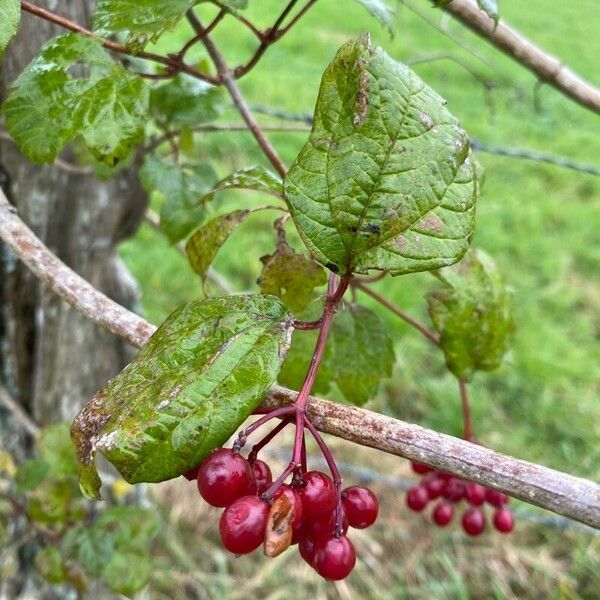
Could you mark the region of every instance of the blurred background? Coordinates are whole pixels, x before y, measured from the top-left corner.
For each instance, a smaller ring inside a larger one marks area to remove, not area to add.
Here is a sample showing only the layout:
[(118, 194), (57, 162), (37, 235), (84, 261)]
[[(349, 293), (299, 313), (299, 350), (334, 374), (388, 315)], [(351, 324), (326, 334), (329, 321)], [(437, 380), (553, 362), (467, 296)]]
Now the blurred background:
[[(306, 140), (322, 72), (343, 42), (365, 31), (395, 59), (407, 63), (445, 99), (471, 137), (485, 175), (474, 243), (492, 256), (513, 291), (516, 330), (511, 350), (500, 370), (476, 376), (470, 387), (476, 439), (495, 450), (596, 481), (600, 480), (600, 280), (600, 118), (550, 88), (447, 15), (422, 0), (389, 1), (395, 12), (393, 36), (356, 1), (322, 0), (238, 83), (268, 136), (289, 166)], [(417, 514), (406, 509), (403, 491), (418, 481), (407, 461), (329, 438), (347, 485), (365, 483), (377, 493), (381, 506), (379, 521), (370, 529), (352, 533), (359, 559), (351, 576), (343, 582), (326, 583), (291, 550), (272, 561), (257, 554), (235, 559), (222, 549), (218, 535), (219, 510), (208, 508), (185, 478), (146, 487), (143, 492), (116, 479), (108, 493), (118, 503), (143, 502), (161, 525), (150, 549), (155, 559), (148, 586), (134, 597), (141, 599), (371, 599), (384, 600), (541, 599), (600, 599), (600, 539), (599, 532), (513, 500), (518, 526), (508, 537), (489, 530), (478, 538), (467, 538), (457, 523), (443, 530), (433, 526), (429, 511)], [(442, 354), (417, 332), (360, 293), (357, 299), (377, 312), (393, 332), (397, 360), (393, 374), (367, 404), (367, 408), (452, 435), (462, 435), (462, 416), (457, 384), (444, 365)], [(600, 88), (600, 7), (596, 0), (561, 2), (499, 0), (501, 18)], [(162, 234), (145, 222), (117, 251), (141, 287), (141, 313), (157, 325), (178, 305), (202, 296), (201, 282), (184, 257)], [(244, 222), (219, 253), (213, 266), (233, 291), (257, 291), (262, 257), (275, 249), (272, 219), (259, 213)], [(194, 135), (195, 161), (210, 164), (222, 178), (240, 167), (266, 163), (249, 132), (218, 130)], [(374, 283), (374, 288), (423, 322), (429, 324), (424, 296), (436, 283), (430, 275), (416, 274)], [(235, 21), (226, 18), (212, 35), (230, 64), (242, 63), (255, 51), (256, 39)], [(251, 0), (245, 16), (262, 28), (270, 26), (284, 4), (283, 0)], [(181, 46), (194, 34), (185, 22), (147, 49), (165, 53)], [(224, 192), (217, 212), (264, 203), (264, 198), (237, 190)], [(264, 453), (274, 472), (287, 463), (291, 439), (287, 433)], [(535, 152), (561, 157), (597, 168), (594, 173), (514, 156)], [(93, 372), (104, 382), (116, 363), (84, 366), (69, 360), (59, 368)], [(243, 125), (232, 105), (216, 121), (223, 127)], [(30, 411), (42, 422), (66, 419), (71, 407), (59, 416)], [(188, 54), (189, 62), (202, 64), (206, 57), (199, 46)], [(86, 597), (113, 598), (106, 588), (92, 588)], [(198, 11), (207, 23), (217, 11), (201, 3)], [(82, 398), (90, 397), (100, 384), (79, 385)], [(71, 588), (62, 587), (53, 598), (78, 598)], [(152, 209), (160, 211), (160, 198), (152, 197)], [(68, 476), (77, 482), (71, 464)], [(34, 208), (26, 220), (35, 222)]]
[[(514, 456), (596, 480), (600, 479), (600, 280), (600, 180), (598, 176), (530, 160), (477, 151), (486, 176), (478, 211), (475, 244), (491, 254), (514, 292), (516, 332), (511, 353), (501, 370), (477, 375), (471, 387), (476, 437), (485, 445)], [(433, 527), (428, 514), (414, 514), (405, 507), (402, 489), (415, 481), (407, 461), (331, 440), (348, 484), (368, 481), (382, 501), (381, 515), (375, 527), (354, 536), (360, 560), (350, 579), (333, 585), (323, 581), (291, 551), (270, 562), (257, 557), (230, 558), (218, 544), (218, 510), (204, 508), (193, 486), (183, 480), (151, 487), (150, 493), (171, 528), (161, 544), (166, 561), (154, 571), (151, 598), (376, 598), (381, 599), (600, 598), (600, 538), (595, 532), (513, 501), (518, 514), (516, 531), (508, 536), (491, 533), (469, 540), (457, 526), (443, 530)], [(322, 72), (342, 43), (364, 30), (393, 57), (408, 64), (448, 102), (448, 107), (479, 145), (542, 152), (600, 166), (600, 119), (547, 86), (538, 86), (534, 77), (447, 16), (417, 0), (397, 2), (394, 38), (357, 3), (321, 0), (240, 84), (263, 126), (299, 129), (267, 134), (289, 165), (307, 138), (302, 121), (284, 120), (270, 115), (275, 108), (295, 116), (312, 113)], [(378, 311), (394, 333), (397, 362), (394, 374), (366, 407), (440, 431), (460, 436), (462, 420), (456, 380), (446, 371), (441, 353), (397, 318), (360, 296), (359, 301)], [(595, 0), (560, 2), (501, 0), (501, 18), (600, 87), (600, 7)], [(146, 223), (120, 249), (120, 254), (142, 287), (142, 311), (152, 322), (160, 323), (177, 305), (200, 296), (201, 285), (184, 258)], [(258, 258), (274, 250), (271, 220), (257, 215), (242, 225), (218, 256), (214, 266), (236, 291), (255, 290), (261, 266)], [(198, 151), (223, 176), (240, 167), (265, 163), (249, 133), (205, 132)], [(374, 287), (411, 314), (428, 323), (424, 298), (434, 281), (425, 273), (380, 282)], [(232, 65), (242, 61), (254, 51), (256, 41), (232, 20), (225, 20), (214, 35)], [(251, 1), (247, 16), (267, 27), (281, 0)], [(161, 39), (157, 49), (174, 48), (190, 38), (191, 30), (184, 25)], [(220, 206), (240, 206), (240, 191), (232, 191)], [(220, 117), (223, 124), (241, 123), (233, 107)], [(274, 450), (268, 458), (275, 465), (288, 457)], [(283, 436), (277, 446), (288, 449), (290, 439)], [(262, 199), (249, 195), (243, 201), (260, 203)]]

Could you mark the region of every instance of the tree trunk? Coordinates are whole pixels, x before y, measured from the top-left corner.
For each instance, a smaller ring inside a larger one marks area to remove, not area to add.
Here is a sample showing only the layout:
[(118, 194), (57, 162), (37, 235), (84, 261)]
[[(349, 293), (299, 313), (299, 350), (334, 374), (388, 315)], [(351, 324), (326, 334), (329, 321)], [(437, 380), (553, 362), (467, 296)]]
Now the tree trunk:
[[(93, 325), (42, 285), (5, 247), (0, 247), (0, 381), (39, 426), (69, 418), (111, 377), (120, 371), (131, 358), (131, 349), (115, 338)], [(92, 175), (54, 166), (34, 165), (22, 156), (12, 141), (2, 138), (0, 142), (0, 182), (21, 216), (36, 233), (66, 264), (118, 302), (131, 308), (136, 306), (138, 296), (135, 284), (115, 254), (115, 245), (134, 231), (142, 217), (146, 204), (146, 198), (137, 181), (135, 169), (124, 170), (112, 180), (100, 181)], [(61, 32), (46, 22), (24, 12), (19, 33), (5, 53), (0, 76), (0, 97), (4, 96), (7, 88), (46, 40)], [(18, 421), (0, 405), (0, 442), (20, 459), (28, 454), (30, 442)], [(0, 598), (27, 597), (54, 597), (41, 589), (32, 595), (31, 578), (26, 575), (28, 565), (24, 564), (9, 581), (0, 581)], [(91, 1), (53, 0), (39, 4), (79, 23), (89, 25)], [(65, 161), (73, 160), (67, 150), (62, 157)]]

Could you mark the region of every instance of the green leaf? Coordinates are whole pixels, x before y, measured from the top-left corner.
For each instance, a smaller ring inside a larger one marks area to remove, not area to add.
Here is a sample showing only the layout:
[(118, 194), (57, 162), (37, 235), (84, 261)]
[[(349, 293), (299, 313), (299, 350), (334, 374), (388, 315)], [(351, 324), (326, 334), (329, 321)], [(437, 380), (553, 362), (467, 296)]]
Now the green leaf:
[(185, 248), (190, 264), (195, 272), (199, 274), (204, 285), (209, 269), (218, 251), (236, 228), (252, 212), (248, 209), (244, 209), (231, 212), (217, 217), (198, 229), (190, 238), (186, 244)]
[(57, 546), (48, 546), (37, 551), (34, 560), (36, 568), (42, 577), (47, 581), (55, 584), (65, 582), (68, 578), (68, 572), (63, 562), (62, 554)]
[(82, 518), (85, 513), (83, 505), (84, 500), (78, 492), (76, 481), (63, 479), (59, 480), (47, 479), (36, 488), (27, 506), (27, 513), (32, 520), (47, 524), (61, 524)]
[(383, 0), (357, 0), (367, 11), (392, 33), (393, 32), (395, 15), (394, 12), (388, 4)]
[(196, 0), (98, 0), (93, 20), (95, 30), (106, 36), (122, 32), (128, 32), (127, 45), (137, 50), (141, 50), (149, 41), (155, 42), (162, 33), (174, 27), (185, 15), (186, 11), (196, 4)]
[(270, 171), (260, 166), (252, 166), (238, 170), (215, 184), (206, 200), (210, 200), (218, 192), (228, 189), (237, 188), (250, 190), (260, 192), (271, 195), (278, 198), (282, 198), (283, 194), (283, 189), (281, 179)]
[(150, 105), (151, 113), (158, 122), (191, 126), (214, 120), (222, 114), (225, 104), (225, 97), (222, 89), (184, 74), (179, 74), (167, 83), (151, 90), (150, 95)]
[(291, 312), (299, 313), (305, 309), (313, 298), (314, 288), (324, 285), (327, 281), (327, 277), (321, 266), (302, 255), (296, 253), (285, 243), (279, 243), (275, 252), (271, 255), (263, 256), (261, 260), (263, 267), (262, 273), (258, 281), (262, 293), (269, 294), (279, 297)]
[(468, 247), (474, 226), (475, 202), (479, 192), (476, 163), (471, 155), (467, 136), (445, 106), (445, 101), (423, 82), (407, 67), (393, 60), (380, 48), (371, 49), (368, 34), (343, 45), (324, 73), (316, 106), (314, 124), (310, 137), (287, 174), (284, 185), (286, 198), (296, 225), (307, 247), (317, 260), (336, 273), (366, 272), (370, 269), (389, 270), (395, 275), (438, 268), (452, 264), (461, 258)]
[(46, 464), (49, 472), (54, 477), (61, 477), (76, 476), (78, 473), (78, 469), (73, 446), (70, 438), (69, 427), (69, 422), (63, 422), (44, 428), (41, 432), (37, 442), (37, 452), (39, 459)]
[(514, 326), (511, 304), (511, 295), (490, 257), (480, 250), (470, 252), (459, 264), (441, 271), (438, 276), (445, 286), (431, 292), (427, 296), (428, 308), (434, 327), (440, 333), (440, 346), (444, 353), (447, 366), (458, 379), (469, 381), (476, 370), (492, 370), (500, 366), (509, 346)]
[(190, 166), (171, 163), (154, 155), (147, 155), (140, 170), (140, 177), (142, 185), (147, 192), (158, 191), (165, 198), (161, 210), (161, 228), (172, 244), (188, 236), (191, 232), (202, 224), (206, 215), (206, 198), (216, 178), (214, 170), (209, 165), (202, 165)]
[(49, 466), (45, 461), (37, 459), (31, 459), (26, 461), (19, 466), (15, 475), (15, 481), (18, 493), (23, 493), (37, 488), (49, 475)]
[(133, 595), (144, 587), (150, 579), (154, 565), (152, 558), (148, 553), (140, 554), (129, 552), (117, 552), (111, 556), (108, 563), (103, 570), (102, 577), (106, 582), (109, 588), (114, 592), (128, 596)]
[[(76, 34), (69, 34), (52, 39), (47, 43), (14, 83), (3, 107), (7, 129), (25, 155), (33, 161), (52, 163), (60, 151), (78, 135), (82, 135), (88, 147), (95, 157), (112, 166), (128, 156), (130, 149), (142, 140), (148, 105), (148, 91), (143, 79), (130, 73), (113, 61), (97, 40)], [(82, 76), (73, 75), (73, 69)]]
[(274, 297), (257, 295), (242, 295), (196, 301), (178, 308), (160, 327), (129, 366), (93, 397), (74, 419), (71, 430), (80, 465), (80, 485), (87, 496), (98, 497), (100, 482), (93, 463), (95, 452), (103, 453), (129, 483), (162, 481), (177, 476), (196, 465), (213, 449), (223, 444), (258, 405), (276, 378), (289, 344), (292, 320), (280, 301)]
[(21, 13), (21, 6), (19, 0), (0, 0), (0, 59), (2, 58), (4, 51), (12, 37), (17, 34)]
[[(135, 590), (129, 589), (138, 585), (142, 588), (147, 580), (147, 567), (150, 557), (151, 544), (159, 529), (160, 525), (155, 512), (133, 506), (108, 507), (92, 524), (81, 524), (70, 529), (66, 534), (61, 544), (61, 551), (68, 562), (78, 564), (91, 578), (103, 578), (110, 587), (120, 592), (120, 583), (113, 580), (116, 575), (123, 578), (123, 593), (130, 593)], [(136, 570), (139, 560), (143, 563), (140, 576), (125, 577), (121, 570), (123, 556), (130, 558), (129, 569)]]
[[(317, 393), (328, 393), (332, 384), (336, 384), (348, 402), (361, 406), (376, 393), (381, 380), (391, 375), (395, 359), (393, 343), (387, 327), (373, 311), (360, 305), (352, 304), (335, 316), (319, 371), (313, 389)], [(292, 346), (280, 374), (279, 381), (284, 385), (297, 389), (304, 379), (316, 340), (316, 332), (298, 331), (294, 333)]]

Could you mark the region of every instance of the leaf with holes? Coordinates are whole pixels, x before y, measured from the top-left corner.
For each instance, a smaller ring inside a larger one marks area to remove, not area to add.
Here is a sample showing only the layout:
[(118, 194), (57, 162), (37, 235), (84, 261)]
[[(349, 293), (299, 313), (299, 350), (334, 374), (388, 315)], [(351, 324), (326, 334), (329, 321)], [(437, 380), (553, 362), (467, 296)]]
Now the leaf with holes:
[(192, 78), (184, 74), (179, 74), (166, 84), (153, 88), (150, 94), (150, 112), (158, 122), (163, 123), (192, 126), (213, 120), (222, 114), (225, 104), (225, 99), (223, 90), (200, 80)]
[(199, 274), (204, 285), (209, 269), (218, 251), (236, 228), (251, 212), (248, 208), (231, 212), (215, 218), (199, 229), (192, 235), (186, 244), (185, 248), (190, 264), (195, 272)]
[(98, 0), (95, 13), (93, 19), (94, 29), (99, 33), (106, 36), (124, 32), (128, 32), (127, 45), (136, 50), (140, 50), (150, 41), (155, 41), (166, 31), (173, 28), (185, 15), (186, 11), (195, 5), (197, 0)]
[(52, 163), (58, 154), (71, 140), (80, 135), (96, 158), (111, 166), (128, 156), (130, 150), (142, 140), (148, 109), (148, 91), (145, 82), (113, 61), (97, 40), (76, 34), (68, 34), (53, 39), (43, 46), (39, 53), (12, 85), (3, 107), (7, 129), (25, 155), (33, 161)]
[[(381, 381), (391, 375), (395, 359), (393, 344), (388, 328), (374, 312), (367, 308), (356, 304), (349, 304), (346, 309), (336, 314), (330, 332), (327, 344), (313, 390), (318, 393), (327, 394), (335, 383), (348, 402), (359, 406), (364, 404), (375, 394)], [(294, 333), (292, 345), (280, 374), (279, 383), (297, 390), (306, 373), (309, 358), (315, 345), (317, 332), (311, 331)]]
[(285, 243), (279, 243), (275, 252), (271, 255), (261, 257), (263, 268), (258, 284), (264, 294), (271, 294), (281, 298), (285, 305), (294, 313), (299, 313), (305, 309), (312, 299), (314, 289), (323, 285), (327, 282), (327, 277), (322, 267), (318, 264), (302, 255), (298, 254)]
[(357, 0), (367, 11), (392, 33), (394, 28), (394, 12), (385, 0)]
[(431, 292), (427, 296), (429, 311), (434, 327), (440, 333), (440, 346), (444, 353), (447, 366), (456, 377), (466, 381), (470, 380), (476, 370), (492, 370), (500, 366), (509, 346), (514, 326), (511, 305), (511, 295), (490, 257), (480, 250), (471, 252), (457, 265), (439, 272), (438, 276), (445, 286)]
[(207, 194), (212, 187), (216, 178), (214, 170), (209, 165), (182, 165), (170, 162), (153, 155), (147, 155), (140, 170), (140, 177), (142, 185), (147, 192), (157, 191), (165, 198), (161, 208), (160, 221), (161, 228), (171, 243), (175, 243), (184, 238), (203, 223), (206, 215), (206, 206)]
[(286, 199), (296, 226), (309, 250), (319, 262), (336, 273), (366, 272), (370, 269), (388, 270), (395, 275), (438, 268), (452, 264), (461, 258), (469, 245), (474, 226), (475, 204), (479, 191), (477, 165), (471, 154), (467, 136), (446, 108), (444, 100), (425, 84), (407, 67), (393, 60), (380, 48), (372, 48), (367, 34), (341, 47), (323, 75), (310, 137), (287, 174), (284, 185)]
[(259, 404), (276, 378), (288, 348), (293, 319), (276, 297), (249, 294), (196, 301), (180, 307), (169, 316), (128, 367), (112, 380), (89, 401), (74, 419), (71, 431), (80, 468), (80, 483), (85, 495), (98, 498), (101, 483), (94, 465), (94, 456), (98, 451), (109, 460), (129, 483), (162, 481), (177, 476), (195, 466), (213, 449), (223, 444)]
[(19, 0), (0, 0), (0, 60), (2, 57), (5, 49), (11, 39), (16, 35), (20, 21), (21, 11), (21, 6)]

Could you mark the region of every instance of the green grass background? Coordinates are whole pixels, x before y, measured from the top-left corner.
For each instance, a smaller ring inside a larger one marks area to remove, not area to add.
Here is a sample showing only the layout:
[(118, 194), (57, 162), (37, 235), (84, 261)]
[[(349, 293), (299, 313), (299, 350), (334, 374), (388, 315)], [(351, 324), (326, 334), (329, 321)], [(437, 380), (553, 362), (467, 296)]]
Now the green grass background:
[[(515, 456), (598, 480), (600, 476), (600, 284), (600, 178), (539, 163), (478, 153), (487, 175), (478, 209), (475, 244), (492, 255), (514, 291), (517, 332), (507, 364), (494, 373), (478, 375), (471, 387), (476, 435), (486, 445)], [(552, 153), (600, 166), (600, 118), (545, 85), (536, 90), (536, 78), (424, 1), (413, 4), (474, 51), (467, 52), (401, 4), (397, 4), (396, 33), (393, 39), (357, 2), (321, 0), (291, 33), (269, 50), (256, 68), (239, 83), (250, 104), (311, 113), (323, 70), (343, 42), (362, 31), (371, 31), (373, 41), (401, 62), (445, 54), (461, 62), (445, 59), (414, 65), (419, 75), (448, 100), (448, 106), (472, 137), (485, 142)], [(493, 556), (464, 565), (469, 542), (452, 536), (439, 540), (434, 555), (421, 556), (412, 546), (411, 569), (419, 584), (411, 585), (402, 558), (384, 568), (386, 580), (375, 578), (379, 599), (393, 587), (392, 597), (420, 598), (521, 597), (600, 598), (597, 539), (578, 533), (561, 536), (543, 528), (533, 528), (510, 542), (519, 557), (520, 548), (540, 548), (536, 560), (559, 553), (557, 568), (543, 561), (530, 571), (539, 577), (537, 591), (511, 583), (510, 572), (486, 578)], [(392, 315), (381, 311), (396, 339), (397, 364), (393, 378), (385, 383), (369, 407), (444, 432), (460, 435), (461, 415), (456, 382), (446, 373), (441, 356), (416, 333)], [(595, 0), (561, 2), (500, 0), (501, 18), (600, 87), (600, 4)], [(179, 304), (200, 295), (200, 285), (183, 258), (159, 235), (144, 224), (134, 238), (121, 246), (121, 255), (141, 284), (144, 313), (157, 324)], [(255, 290), (261, 256), (273, 251), (274, 240), (269, 220), (255, 215), (239, 229), (214, 263), (238, 290)], [(250, 134), (208, 133), (197, 137), (200, 156), (211, 162), (221, 175), (247, 165), (265, 162)], [(424, 273), (382, 281), (374, 287), (408, 311), (427, 322), (423, 294), (431, 287), (432, 278)], [(245, 61), (257, 42), (232, 19), (226, 19), (213, 36), (232, 65)], [(289, 165), (303, 144), (307, 133), (273, 133), (268, 136)], [(248, 17), (266, 27), (285, 3), (280, 0), (251, 0)], [(162, 39), (158, 47), (173, 49), (191, 34), (185, 25)], [(224, 197), (223, 208), (265, 201), (237, 191)], [(345, 596), (337, 589), (305, 588), (306, 596), (288, 591), (287, 597)], [(355, 597), (370, 597), (372, 588), (351, 577)], [(232, 108), (221, 119), (225, 124), (241, 121)], [(272, 581), (266, 578), (260, 595), (266, 596)], [(208, 21), (212, 8), (204, 6), (199, 13)], [(275, 119), (259, 115), (260, 122), (273, 125)], [(493, 87), (486, 94), (482, 80)], [(554, 578), (543, 579), (549, 567)], [(397, 532), (401, 539), (410, 528)], [(425, 566), (436, 559), (436, 567)]]

